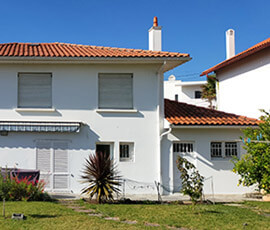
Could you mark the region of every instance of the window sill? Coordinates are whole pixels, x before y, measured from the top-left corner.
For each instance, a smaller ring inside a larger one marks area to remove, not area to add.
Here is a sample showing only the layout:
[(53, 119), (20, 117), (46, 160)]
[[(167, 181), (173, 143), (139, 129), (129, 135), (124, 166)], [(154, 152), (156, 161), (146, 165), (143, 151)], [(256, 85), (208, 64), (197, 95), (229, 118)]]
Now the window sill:
[(139, 111), (135, 109), (96, 109), (95, 111), (99, 113), (136, 113)]
[(57, 110), (54, 108), (16, 108), (15, 111), (18, 112), (54, 112)]

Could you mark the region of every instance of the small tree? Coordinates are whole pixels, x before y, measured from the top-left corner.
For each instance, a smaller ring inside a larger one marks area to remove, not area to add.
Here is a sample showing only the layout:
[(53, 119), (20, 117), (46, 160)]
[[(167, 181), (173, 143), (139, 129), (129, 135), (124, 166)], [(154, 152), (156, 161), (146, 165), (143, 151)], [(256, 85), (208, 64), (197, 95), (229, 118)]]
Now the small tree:
[(96, 152), (96, 154), (90, 155), (88, 160), (87, 158), (84, 171), (83, 169), (83, 174), (81, 178), (83, 179), (83, 183), (89, 184), (82, 190), (82, 194), (88, 194), (91, 200), (94, 195), (96, 195), (97, 201), (100, 203), (104, 202), (108, 200), (113, 200), (113, 193), (119, 193), (120, 189), (117, 187), (121, 185), (120, 181), (121, 177), (117, 175), (116, 168), (109, 156), (101, 152)]
[(213, 75), (209, 75), (207, 78), (207, 83), (201, 87), (202, 89), (202, 98), (207, 99), (207, 100), (209, 103), (209, 108), (214, 109), (213, 102), (216, 98), (216, 76), (214, 73)]
[(262, 110), (264, 114), (259, 118), (263, 121), (259, 125), (259, 129), (249, 128), (243, 130), (244, 136), (244, 148), (248, 152), (242, 156), (241, 159), (234, 159), (234, 165), (233, 172), (234, 172), (240, 175), (239, 183), (245, 186), (258, 185), (258, 189), (261, 190), (263, 189), (266, 193), (270, 193), (270, 114)]
[(203, 185), (203, 183), (204, 177), (200, 175), (198, 171), (195, 166), (186, 159), (180, 156), (178, 156), (177, 161), (177, 166), (180, 171), (181, 175), (180, 176), (182, 183), (182, 187), (181, 191), (184, 195), (188, 195), (193, 203), (194, 205), (197, 201), (202, 199)]

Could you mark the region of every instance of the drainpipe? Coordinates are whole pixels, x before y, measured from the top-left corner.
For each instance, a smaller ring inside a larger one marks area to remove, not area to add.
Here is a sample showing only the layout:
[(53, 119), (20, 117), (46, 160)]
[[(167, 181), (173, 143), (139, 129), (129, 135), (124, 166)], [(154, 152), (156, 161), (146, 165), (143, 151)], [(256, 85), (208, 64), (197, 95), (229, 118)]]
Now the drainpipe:
[[(158, 181), (161, 185), (162, 184), (162, 180), (161, 163), (162, 162), (161, 159), (162, 156), (161, 151), (162, 151), (161, 146), (161, 139), (163, 134), (161, 134), (162, 131), (164, 127), (164, 103), (163, 86), (164, 76), (163, 78), (164, 66), (166, 65), (166, 61), (164, 61), (160, 68), (157, 70), (158, 80), (158, 102), (159, 100), (157, 111), (158, 111), (157, 115), (158, 125), (159, 134), (157, 138), (158, 138), (159, 147), (158, 152), (158, 165), (157, 163), (158, 169)], [(161, 129), (162, 127), (162, 130)]]

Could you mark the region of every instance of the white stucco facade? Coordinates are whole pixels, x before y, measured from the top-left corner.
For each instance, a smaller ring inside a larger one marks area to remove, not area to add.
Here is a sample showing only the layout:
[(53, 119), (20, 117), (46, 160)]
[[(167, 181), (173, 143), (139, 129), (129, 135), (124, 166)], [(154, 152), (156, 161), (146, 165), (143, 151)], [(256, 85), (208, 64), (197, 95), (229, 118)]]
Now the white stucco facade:
[(192, 153), (181, 154), (196, 166), (200, 173), (205, 178), (203, 190), (205, 194), (242, 194), (254, 191), (254, 188), (249, 188), (241, 186), (238, 186), (238, 182), (239, 176), (232, 172), (233, 167), (232, 158), (228, 157), (216, 158), (211, 157), (210, 144), (212, 142), (237, 142), (238, 148), (238, 152), (237, 157), (241, 157), (241, 155), (245, 153), (244, 149), (242, 148), (242, 144), (239, 140), (242, 135), (240, 128), (212, 127), (205, 128), (201, 127), (193, 128), (184, 127), (182, 128), (173, 128), (171, 133), (162, 141), (162, 169), (163, 173), (162, 182), (170, 192), (178, 192), (181, 188), (180, 173), (176, 170), (176, 161), (178, 153), (173, 153), (173, 143), (192, 143), (194, 148)]
[(270, 72), (270, 48), (267, 48), (255, 54), (254, 54), (232, 64), (217, 71), (216, 74), (218, 80), (217, 91), (217, 107), (219, 110), (251, 117), (258, 118), (262, 113), (258, 110), (263, 109), (269, 112), (270, 106), (269, 100), (270, 96), (269, 90), (270, 80), (269, 76)]
[[(66, 141), (68, 146), (68, 171), (69, 179), (67, 192), (79, 193), (84, 186), (79, 182), (84, 162), (88, 155), (95, 152), (96, 144), (103, 143), (110, 144), (112, 157), (118, 165), (119, 174), (126, 178), (143, 183), (158, 181), (160, 176), (160, 161), (159, 157), (160, 147), (160, 121), (164, 119), (159, 117), (162, 97), (161, 93), (163, 74), (158, 73), (161, 64), (138, 65), (126, 64), (117, 65), (103, 64), (92, 65), (88, 64), (77, 65), (73, 64), (68, 65), (54, 64), (1, 64), (0, 69), (0, 98), (1, 96), (0, 107), (1, 120), (14, 121), (79, 121), (84, 124), (79, 133), (53, 133), (9, 132), (7, 136), (0, 136), (0, 166), (37, 169), (36, 154), (36, 143), (41, 140), (46, 141)], [(109, 111), (98, 110), (98, 73), (133, 73), (133, 101), (134, 109), (129, 111)], [(18, 87), (18, 73), (52, 73), (52, 103), (55, 111), (45, 111), (34, 109), (30, 111), (17, 109)], [(134, 143), (134, 158), (132, 162), (119, 162), (119, 146), (120, 142)], [(126, 193), (153, 193), (152, 189), (137, 190), (130, 192), (126, 186)], [(53, 191), (58, 191), (51, 186)]]

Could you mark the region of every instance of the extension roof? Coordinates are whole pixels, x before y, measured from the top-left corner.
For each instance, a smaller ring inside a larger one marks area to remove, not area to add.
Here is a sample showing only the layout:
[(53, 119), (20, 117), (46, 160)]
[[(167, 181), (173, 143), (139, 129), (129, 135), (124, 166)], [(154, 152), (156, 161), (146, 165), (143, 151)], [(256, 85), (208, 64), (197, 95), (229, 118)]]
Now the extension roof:
[(234, 63), (242, 59), (260, 51), (266, 48), (270, 47), (270, 38), (267, 39), (259, 43), (244, 51), (222, 62), (202, 72), (200, 76), (206, 75), (210, 73), (218, 70)]
[(177, 126), (236, 126), (257, 126), (260, 122), (259, 120), (255, 119), (224, 112), (197, 106), (175, 101), (170, 100), (165, 98), (165, 117), (169, 122), (171, 124)]

